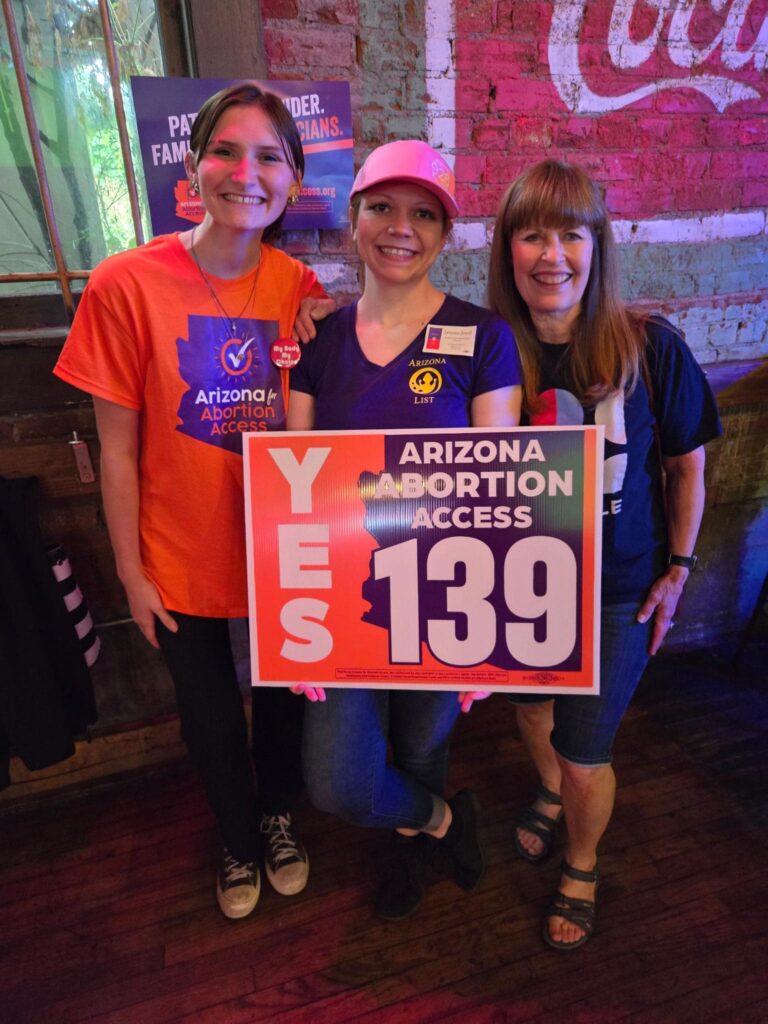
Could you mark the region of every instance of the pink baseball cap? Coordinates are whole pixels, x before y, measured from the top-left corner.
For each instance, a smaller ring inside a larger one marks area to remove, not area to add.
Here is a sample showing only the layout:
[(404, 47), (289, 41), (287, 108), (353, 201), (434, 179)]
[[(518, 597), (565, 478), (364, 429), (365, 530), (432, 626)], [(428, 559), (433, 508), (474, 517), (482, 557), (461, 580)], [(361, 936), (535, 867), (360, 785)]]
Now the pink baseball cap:
[(350, 198), (372, 187), (388, 181), (402, 181), (420, 185), (436, 196), (442, 204), (449, 218), (459, 216), (459, 209), (455, 199), (455, 178), (452, 170), (440, 154), (421, 140), (402, 140), (385, 144), (374, 150), (365, 160), (354, 181)]

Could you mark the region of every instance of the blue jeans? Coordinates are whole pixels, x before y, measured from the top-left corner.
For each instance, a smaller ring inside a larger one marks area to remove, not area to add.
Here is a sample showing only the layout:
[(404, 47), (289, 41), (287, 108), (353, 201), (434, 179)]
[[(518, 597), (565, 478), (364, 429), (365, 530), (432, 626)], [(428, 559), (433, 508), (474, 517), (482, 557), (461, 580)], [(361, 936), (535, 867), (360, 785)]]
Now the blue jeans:
[[(646, 666), (653, 620), (641, 625), (636, 620), (640, 601), (603, 606), (601, 619), (600, 695), (596, 696), (576, 696), (558, 695), (554, 697), (554, 727), (551, 737), (552, 746), (566, 761), (585, 766), (598, 766), (611, 763), (613, 741)], [(507, 696), (512, 703), (535, 703), (552, 699), (545, 696), (520, 694)]]
[[(456, 693), (443, 691), (415, 691), (372, 689), (328, 689), (326, 702), (306, 704), (304, 721), (303, 762), (306, 787), (313, 805), (352, 823), (369, 827), (422, 829), (437, 827), (445, 813), (442, 795), (446, 779), (450, 737), (460, 709)], [(392, 761), (387, 760), (387, 740), (391, 743)]]

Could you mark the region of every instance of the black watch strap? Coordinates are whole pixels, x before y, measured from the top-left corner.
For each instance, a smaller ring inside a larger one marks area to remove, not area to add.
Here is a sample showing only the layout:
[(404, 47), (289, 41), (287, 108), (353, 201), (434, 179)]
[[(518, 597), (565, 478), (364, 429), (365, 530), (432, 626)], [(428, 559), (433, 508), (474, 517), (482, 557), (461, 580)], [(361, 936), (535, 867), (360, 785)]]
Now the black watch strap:
[(685, 556), (670, 554), (668, 560), (668, 564), (686, 568), (691, 572), (695, 571), (698, 560), (697, 555)]

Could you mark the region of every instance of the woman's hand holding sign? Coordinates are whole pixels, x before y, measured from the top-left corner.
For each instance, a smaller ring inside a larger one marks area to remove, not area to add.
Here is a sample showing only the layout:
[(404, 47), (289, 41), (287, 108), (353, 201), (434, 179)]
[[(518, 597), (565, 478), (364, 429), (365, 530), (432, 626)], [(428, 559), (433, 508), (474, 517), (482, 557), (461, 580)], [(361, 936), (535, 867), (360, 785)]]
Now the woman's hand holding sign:
[(318, 702), (325, 702), (326, 698), (325, 690), (321, 687), (314, 687), (303, 684), (297, 684), (290, 687), (290, 692), (296, 695), (304, 695), (307, 699), (313, 703)]
[(459, 692), (457, 696), (459, 701), (462, 713), (469, 713), (474, 702), (484, 700), (490, 696), (490, 691), (466, 691)]

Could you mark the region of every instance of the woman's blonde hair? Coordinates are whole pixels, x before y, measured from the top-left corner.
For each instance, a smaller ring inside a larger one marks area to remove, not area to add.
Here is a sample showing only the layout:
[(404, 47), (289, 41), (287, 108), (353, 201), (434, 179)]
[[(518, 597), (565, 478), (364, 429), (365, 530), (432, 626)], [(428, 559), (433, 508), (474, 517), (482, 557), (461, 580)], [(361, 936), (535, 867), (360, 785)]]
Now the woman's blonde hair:
[(488, 305), (512, 325), (519, 347), (524, 379), (524, 407), (535, 411), (540, 382), (540, 349), (530, 312), (515, 283), (511, 241), (515, 231), (528, 228), (564, 228), (584, 226), (590, 231), (593, 242), (592, 262), (579, 316), (568, 348), (569, 364), (577, 396), (583, 405), (593, 404), (610, 394), (625, 390), (631, 392), (638, 380), (645, 344), (644, 318), (624, 306), (619, 289), (616, 250), (608, 212), (597, 185), (578, 167), (557, 160), (545, 160), (526, 170), (508, 188), (497, 215), (491, 252), (488, 285)]

